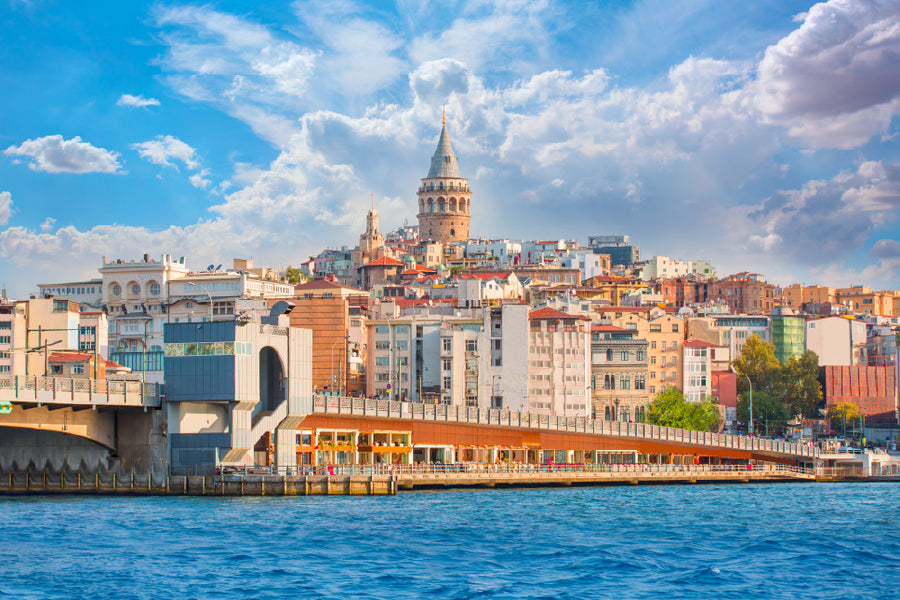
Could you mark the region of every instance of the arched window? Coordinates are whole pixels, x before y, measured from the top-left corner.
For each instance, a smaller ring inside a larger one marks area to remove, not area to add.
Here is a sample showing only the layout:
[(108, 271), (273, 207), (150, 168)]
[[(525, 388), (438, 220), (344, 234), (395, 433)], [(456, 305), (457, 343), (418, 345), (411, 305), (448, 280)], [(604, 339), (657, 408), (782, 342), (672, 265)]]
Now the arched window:
[(440, 199), (439, 202), (439, 212), (445, 212), (445, 201), (444, 199)]

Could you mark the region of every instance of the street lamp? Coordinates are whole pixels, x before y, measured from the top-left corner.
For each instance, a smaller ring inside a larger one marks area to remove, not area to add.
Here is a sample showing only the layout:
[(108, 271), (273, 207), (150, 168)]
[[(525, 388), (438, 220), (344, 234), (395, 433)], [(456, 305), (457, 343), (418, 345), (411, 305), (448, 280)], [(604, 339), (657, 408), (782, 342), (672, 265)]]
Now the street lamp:
[(187, 286), (195, 287), (201, 290), (206, 293), (209, 299), (209, 321), (212, 322), (213, 318), (213, 303), (211, 295), (209, 291), (203, 286), (199, 284), (192, 282), (186, 282)]
[[(748, 435), (752, 437), (753, 433), (753, 416), (752, 393), (752, 383), (748, 375), (743, 374), (746, 379), (747, 379), (749, 388), (749, 414), (748, 431)], [(735, 374), (739, 374), (736, 371), (732, 370)]]
[[(349, 340), (349, 334), (338, 339), (332, 344), (331, 351), (331, 381), (332, 387), (335, 383), (334, 368), (334, 350), (336, 345), (342, 341), (346, 341)], [(338, 396), (341, 397), (343, 388), (342, 381), (338, 381)]]

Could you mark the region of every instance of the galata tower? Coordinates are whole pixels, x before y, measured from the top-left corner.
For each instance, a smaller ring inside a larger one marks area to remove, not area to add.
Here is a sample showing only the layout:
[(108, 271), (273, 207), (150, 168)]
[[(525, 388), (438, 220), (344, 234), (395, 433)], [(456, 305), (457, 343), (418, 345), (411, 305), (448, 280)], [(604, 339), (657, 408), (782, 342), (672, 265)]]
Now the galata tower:
[(440, 137), (427, 176), (423, 179), (417, 193), (419, 208), (418, 216), (420, 241), (432, 241), (444, 243), (468, 239), (471, 214), (471, 192), (468, 186), (468, 180), (460, 176), (457, 158), (454, 154), (446, 127), (446, 119), (443, 117)]

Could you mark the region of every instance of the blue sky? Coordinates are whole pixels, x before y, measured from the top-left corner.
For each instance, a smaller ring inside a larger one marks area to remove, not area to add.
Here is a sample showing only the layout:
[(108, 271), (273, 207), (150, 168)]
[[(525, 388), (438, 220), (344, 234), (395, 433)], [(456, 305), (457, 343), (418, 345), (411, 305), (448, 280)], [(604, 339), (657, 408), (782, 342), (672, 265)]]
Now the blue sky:
[(877, 288), (900, 288), (900, 173), (897, 132), (900, 109), (900, 1), (845, 0), (822, 3), (779, 1), (552, 2), (546, 1), (211, 3), (66, 2), (2, 0), (8, 4), (0, 14), (0, 124), (0, 278), (14, 296), (34, 291), (37, 283), (95, 277), (102, 257), (135, 259), (144, 253), (184, 255), (195, 270), (241, 257), (272, 266), (296, 265), (324, 247), (356, 246), (373, 194), (383, 230), (415, 221), (417, 184), (425, 176), (440, 128), (441, 105), (447, 104), (448, 131), (474, 193), (471, 234), (486, 237), (587, 239), (592, 234), (628, 233), (644, 254), (711, 260), (722, 275), (742, 270), (761, 272), (775, 283), (870, 284)]

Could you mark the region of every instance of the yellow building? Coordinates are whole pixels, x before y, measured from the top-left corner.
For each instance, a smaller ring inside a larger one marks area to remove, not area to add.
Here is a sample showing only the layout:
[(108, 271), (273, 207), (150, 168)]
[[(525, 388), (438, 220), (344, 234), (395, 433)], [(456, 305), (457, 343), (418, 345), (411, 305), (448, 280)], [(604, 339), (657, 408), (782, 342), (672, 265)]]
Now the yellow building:
[(846, 288), (840, 288), (835, 291), (836, 301), (846, 305), (853, 312), (892, 317), (898, 313), (894, 313), (895, 291), (874, 291), (868, 286), (859, 285)]
[(683, 389), (683, 368), (680, 362), (682, 354), (682, 345), (685, 338), (685, 320), (658, 307), (602, 307), (596, 309), (603, 322), (628, 330), (636, 331), (634, 338), (648, 340), (648, 377), (649, 395), (651, 399), (657, 394), (668, 387)]

